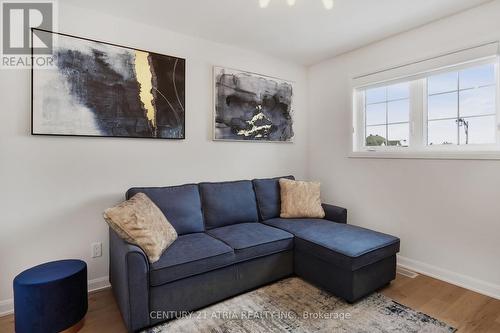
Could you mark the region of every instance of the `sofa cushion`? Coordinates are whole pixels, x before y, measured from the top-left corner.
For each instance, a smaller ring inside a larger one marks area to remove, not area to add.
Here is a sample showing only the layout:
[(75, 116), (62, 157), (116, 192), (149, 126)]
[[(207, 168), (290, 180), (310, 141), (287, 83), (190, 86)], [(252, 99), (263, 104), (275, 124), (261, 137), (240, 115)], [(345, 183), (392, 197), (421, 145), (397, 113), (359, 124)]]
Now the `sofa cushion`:
[(322, 219), (326, 216), (321, 203), (320, 190), (320, 182), (315, 182), (299, 181), (284, 179), (279, 180), (281, 200), (281, 210), (280, 217), (285, 218), (317, 218)]
[(280, 188), (279, 183), (279, 179), (281, 178), (293, 180), (296, 179), (292, 176), (281, 177), (264, 179), (256, 179), (252, 180), (255, 192), (260, 218), (261, 220), (265, 220), (273, 218), (279, 217), (281, 208)]
[(165, 217), (158, 207), (143, 193), (138, 193), (131, 198), (111, 208), (107, 209), (104, 213), (104, 219), (113, 230), (122, 238), (126, 241), (139, 246), (145, 253), (151, 263), (157, 262), (162, 253), (177, 239), (178, 235), (174, 228)]
[(285, 230), (295, 235), (295, 247), (296, 251), (303, 251), (315, 256), (334, 265), (351, 270), (355, 270), (393, 255), (399, 251), (399, 238), (390, 235), (347, 224), (337, 223), (321, 219), (287, 219), (277, 218), (264, 221), (268, 225)]
[(160, 209), (176, 230), (179, 235), (204, 231), (204, 227), (202, 214), (200, 197), (197, 185), (191, 184), (186, 185), (165, 187), (152, 187), (132, 188), (127, 191), (127, 199), (141, 192), (146, 194)]
[(255, 195), (251, 181), (233, 181), (235, 182), (203, 183), (199, 184), (206, 227), (208, 229), (224, 226), (237, 223), (254, 222), (258, 222), (258, 216)]
[(231, 247), (205, 233), (195, 233), (180, 236), (163, 254), (158, 261), (151, 265), (150, 272), (150, 282), (152, 286), (156, 286), (198, 274), (204, 273), (212, 270), (232, 264), (234, 261), (234, 252)]
[(234, 249), (236, 257), (236, 261), (243, 261), (283, 251), (288, 250), (293, 248), (293, 235), (285, 231), (259, 223), (241, 223), (233, 225), (212, 229), (207, 232), (214, 237), (224, 242)]

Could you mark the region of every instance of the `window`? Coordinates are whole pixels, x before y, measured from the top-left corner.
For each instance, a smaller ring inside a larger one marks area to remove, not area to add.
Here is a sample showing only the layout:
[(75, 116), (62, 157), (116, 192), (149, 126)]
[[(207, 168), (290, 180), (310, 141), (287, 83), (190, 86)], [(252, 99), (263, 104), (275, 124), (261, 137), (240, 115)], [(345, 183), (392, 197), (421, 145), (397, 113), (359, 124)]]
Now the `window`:
[(366, 137), (365, 146), (408, 146), (409, 140), (409, 83), (399, 84), (366, 90), (365, 105), (365, 129)]
[(493, 151), (500, 156), (499, 95), (498, 57), (489, 58), (454, 66), (449, 66), (443, 69), (429, 71), (404, 78), (355, 89), (354, 130), (354, 152), (416, 153)]
[(445, 145), (492, 144), (496, 143), (496, 90), (495, 67), (492, 63), (458, 71), (427, 77), (427, 96), (428, 100), (427, 115), (427, 145)]

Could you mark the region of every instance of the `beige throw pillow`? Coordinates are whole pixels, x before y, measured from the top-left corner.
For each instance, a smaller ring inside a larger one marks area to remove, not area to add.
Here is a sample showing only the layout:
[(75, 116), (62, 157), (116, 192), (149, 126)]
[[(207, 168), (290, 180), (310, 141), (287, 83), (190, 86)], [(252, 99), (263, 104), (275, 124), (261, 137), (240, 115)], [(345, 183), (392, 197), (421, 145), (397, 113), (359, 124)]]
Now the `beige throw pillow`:
[(324, 218), (325, 214), (321, 204), (320, 191), (320, 182), (313, 182), (297, 181), (286, 179), (279, 179), (281, 198), (281, 211), (280, 218)]
[(138, 193), (128, 200), (114, 207), (107, 209), (104, 213), (104, 218), (111, 228), (117, 232), (119, 236), (128, 242), (139, 246), (147, 255), (151, 263), (158, 261), (161, 255), (177, 238), (177, 232), (169, 222), (159, 208), (143, 193)]

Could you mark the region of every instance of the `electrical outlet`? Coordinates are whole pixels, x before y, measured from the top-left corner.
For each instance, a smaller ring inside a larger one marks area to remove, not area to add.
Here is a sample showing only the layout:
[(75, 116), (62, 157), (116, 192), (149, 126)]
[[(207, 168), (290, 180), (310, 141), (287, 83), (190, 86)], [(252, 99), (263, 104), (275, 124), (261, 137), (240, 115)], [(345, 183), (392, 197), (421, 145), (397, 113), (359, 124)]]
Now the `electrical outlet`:
[(98, 242), (96, 243), (91, 244), (91, 256), (92, 258), (101, 257), (102, 255), (102, 243)]

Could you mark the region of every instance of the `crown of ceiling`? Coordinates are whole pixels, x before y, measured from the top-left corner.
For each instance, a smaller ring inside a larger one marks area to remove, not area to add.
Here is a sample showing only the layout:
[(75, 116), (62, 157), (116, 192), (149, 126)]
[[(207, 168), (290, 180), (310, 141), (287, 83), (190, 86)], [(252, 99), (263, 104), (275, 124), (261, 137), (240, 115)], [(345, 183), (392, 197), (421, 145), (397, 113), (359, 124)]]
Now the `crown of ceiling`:
[[(334, 0), (322, 0), (325, 9), (330, 10), (334, 7)], [(259, 0), (259, 4), (261, 8), (267, 8), (271, 0)], [(296, 2), (296, 0), (286, 0), (287, 4), (290, 6), (294, 6)]]

